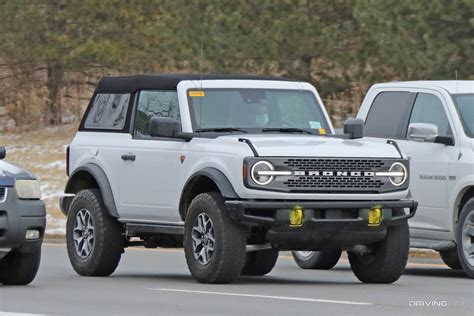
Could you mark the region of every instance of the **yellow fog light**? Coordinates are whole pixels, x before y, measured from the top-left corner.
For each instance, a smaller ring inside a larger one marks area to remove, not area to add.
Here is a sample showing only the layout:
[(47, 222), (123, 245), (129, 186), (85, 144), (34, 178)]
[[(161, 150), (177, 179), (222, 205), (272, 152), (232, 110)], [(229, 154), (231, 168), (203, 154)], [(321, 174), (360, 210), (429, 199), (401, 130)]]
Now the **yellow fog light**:
[(382, 211), (380, 207), (372, 207), (368, 214), (368, 225), (371, 226), (378, 226), (381, 224), (382, 220)]
[(301, 206), (295, 206), (294, 208), (290, 210), (289, 218), (290, 224), (290, 226), (298, 227), (303, 225), (304, 215), (303, 210)]

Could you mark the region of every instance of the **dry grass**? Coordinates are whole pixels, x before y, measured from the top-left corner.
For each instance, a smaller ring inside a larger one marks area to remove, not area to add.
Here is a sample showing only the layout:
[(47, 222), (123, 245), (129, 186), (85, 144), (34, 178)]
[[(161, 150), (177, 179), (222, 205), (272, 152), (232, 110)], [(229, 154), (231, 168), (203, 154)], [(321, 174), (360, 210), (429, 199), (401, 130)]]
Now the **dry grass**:
[(7, 151), (7, 156), (6, 161), (16, 164), (33, 173), (41, 181), (42, 197), (46, 204), (47, 208), (47, 234), (52, 235), (63, 235), (65, 231), (65, 217), (60, 211), (58, 201), (59, 197), (63, 192), (67, 178), (66, 174), (65, 151), (78, 128), (74, 125), (67, 125), (59, 127), (48, 128), (41, 130), (14, 134), (4, 133), (0, 135), (0, 145), (6, 147)]

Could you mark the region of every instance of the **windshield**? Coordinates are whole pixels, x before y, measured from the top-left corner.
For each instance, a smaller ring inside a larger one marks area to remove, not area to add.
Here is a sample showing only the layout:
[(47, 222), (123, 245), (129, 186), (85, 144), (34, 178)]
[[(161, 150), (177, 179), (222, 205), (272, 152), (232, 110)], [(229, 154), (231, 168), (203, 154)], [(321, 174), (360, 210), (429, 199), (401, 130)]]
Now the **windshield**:
[(317, 134), (330, 133), (329, 125), (317, 100), (311, 91), (284, 90), (270, 89), (206, 89), (198, 91), (188, 90), (188, 98), (194, 131), (201, 131), (212, 132), (225, 131), (258, 133), (271, 132), (303, 132)]
[(466, 133), (469, 137), (474, 138), (474, 94), (458, 94), (453, 96), (453, 98), (457, 107), (460, 116)]

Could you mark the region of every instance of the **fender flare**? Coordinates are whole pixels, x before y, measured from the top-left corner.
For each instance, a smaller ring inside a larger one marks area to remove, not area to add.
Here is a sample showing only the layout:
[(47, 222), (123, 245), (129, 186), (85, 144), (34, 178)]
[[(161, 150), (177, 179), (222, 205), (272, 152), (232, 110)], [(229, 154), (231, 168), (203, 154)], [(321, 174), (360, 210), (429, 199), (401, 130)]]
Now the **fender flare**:
[[(95, 164), (91, 163), (88, 163), (74, 170), (69, 179), (66, 185), (65, 193), (78, 193), (73, 190), (76, 175), (81, 172), (85, 172), (91, 175), (94, 180), (95, 180), (102, 195), (102, 198), (106, 209), (109, 215), (116, 218), (119, 218), (112, 190), (108, 179), (105, 173), (102, 168)], [(66, 215), (73, 198), (69, 196), (62, 198), (60, 203), (62, 212)]]
[(195, 182), (199, 177), (203, 176), (208, 178), (214, 182), (221, 193), (225, 198), (232, 199), (239, 199), (239, 197), (235, 191), (231, 183), (225, 175), (219, 170), (215, 168), (210, 167), (206, 167), (192, 174), (189, 178), (184, 185), (181, 193), (179, 205), (179, 210), (180, 214), (184, 219), (184, 211), (185, 213), (183, 202), (186, 198), (186, 195), (193, 186), (193, 182)]

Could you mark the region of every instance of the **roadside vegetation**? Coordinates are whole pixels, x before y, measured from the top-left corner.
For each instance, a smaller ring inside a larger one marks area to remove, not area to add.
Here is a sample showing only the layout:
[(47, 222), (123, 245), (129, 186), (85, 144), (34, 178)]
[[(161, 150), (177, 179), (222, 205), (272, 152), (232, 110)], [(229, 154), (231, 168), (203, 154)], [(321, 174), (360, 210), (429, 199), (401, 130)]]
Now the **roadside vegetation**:
[(337, 127), (348, 116), (355, 114), (362, 97), (368, 86), (377, 81), (423, 79), (456, 79), (474, 79), (474, 0), (318, 0), (241, 0), (157, 0), (139, 1), (117, 0), (52, 0), (48, 1), (0, 0), (0, 118), (0, 129), (28, 130), (77, 121), (99, 77), (109, 75), (161, 72), (201, 72), (246, 73), (285, 76), (309, 81), (318, 87)]

